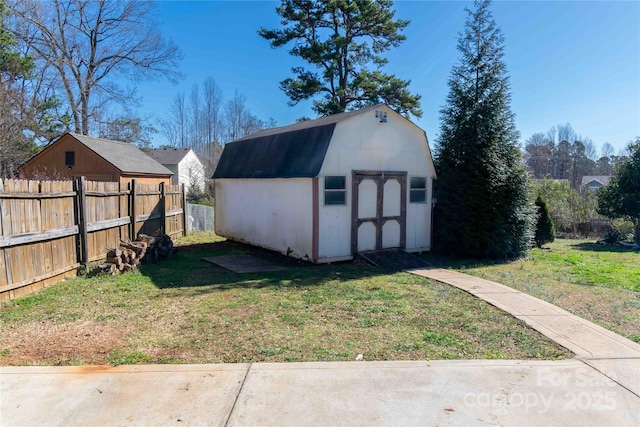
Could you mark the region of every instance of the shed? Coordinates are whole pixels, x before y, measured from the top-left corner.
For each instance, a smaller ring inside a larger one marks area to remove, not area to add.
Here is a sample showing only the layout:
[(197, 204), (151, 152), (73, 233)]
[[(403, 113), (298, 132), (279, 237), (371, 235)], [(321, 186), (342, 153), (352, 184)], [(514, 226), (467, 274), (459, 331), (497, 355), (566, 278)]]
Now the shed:
[(94, 181), (129, 182), (134, 178), (138, 183), (149, 184), (156, 184), (163, 182), (170, 185), (172, 172), (154, 160), (132, 144), (91, 137), (68, 132), (47, 146), (39, 153), (30, 159), (18, 168), (19, 172), (29, 177), (36, 177), (40, 175), (51, 175), (63, 178), (72, 178), (82, 176)]
[(172, 184), (184, 184), (187, 189), (194, 187), (201, 192), (204, 191), (205, 178), (204, 167), (202, 163), (192, 149), (188, 148), (184, 149), (180, 148), (160, 148), (150, 150), (147, 154), (152, 158), (172, 172), (173, 172), (172, 180)]
[(214, 229), (218, 235), (274, 250), (290, 256), (320, 263), (352, 259), (359, 252), (398, 247), (409, 252), (428, 251), (431, 245), (432, 187), (436, 174), (426, 134), (423, 130), (387, 106), (380, 105), (276, 128), (263, 130), (227, 144), (214, 174), (216, 216)]

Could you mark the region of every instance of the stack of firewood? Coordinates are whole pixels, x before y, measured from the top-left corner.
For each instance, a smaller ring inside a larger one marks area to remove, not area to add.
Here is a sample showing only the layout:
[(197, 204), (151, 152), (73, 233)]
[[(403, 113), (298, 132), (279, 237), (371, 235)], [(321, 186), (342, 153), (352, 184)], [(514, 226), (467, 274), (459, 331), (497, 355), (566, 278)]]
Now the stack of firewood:
[(106, 261), (98, 267), (102, 271), (113, 275), (122, 272), (127, 272), (134, 268), (141, 262), (147, 263), (148, 262), (154, 263), (165, 259), (175, 252), (171, 238), (165, 234), (154, 236), (139, 234), (137, 241), (126, 241), (121, 239), (118, 247), (109, 249), (107, 253)]
[(147, 250), (144, 256), (143, 262), (148, 263), (155, 263), (166, 259), (174, 253), (175, 251), (171, 238), (165, 234), (161, 234), (153, 236), (149, 236), (144, 234), (138, 234), (138, 240), (143, 241), (147, 243)]
[(113, 274), (129, 271), (138, 265), (144, 257), (148, 246), (147, 242), (139, 240), (133, 242), (121, 240), (119, 246), (108, 250), (105, 263), (101, 264), (99, 267), (102, 271)]

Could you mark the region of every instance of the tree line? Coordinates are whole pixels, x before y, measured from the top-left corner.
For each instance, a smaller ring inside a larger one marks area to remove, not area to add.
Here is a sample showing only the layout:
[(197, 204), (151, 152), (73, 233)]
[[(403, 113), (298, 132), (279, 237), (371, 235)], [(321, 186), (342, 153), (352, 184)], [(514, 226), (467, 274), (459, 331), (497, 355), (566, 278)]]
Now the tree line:
[(546, 133), (535, 133), (525, 142), (524, 153), (524, 160), (535, 179), (548, 179), (567, 180), (574, 189), (579, 189), (583, 176), (594, 175), (611, 176), (616, 165), (628, 158), (624, 152), (616, 154), (613, 146), (607, 142), (603, 144), (600, 153), (591, 139), (577, 134), (569, 123), (553, 127)]
[(609, 227), (597, 193), (581, 187), (583, 177), (596, 175), (605, 176), (613, 176), (617, 168), (628, 162), (634, 145), (630, 142), (627, 147), (616, 155), (613, 145), (604, 142), (599, 153), (592, 139), (577, 134), (569, 123), (553, 127), (546, 133), (535, 133), (525, 143), (523, 155), (525, 163), (532, 175), (537, 181), (533, 188), (535, 193), (545, 203), (556, 230), (569, 235), (589, 237), (591, 232), (600, 232)]

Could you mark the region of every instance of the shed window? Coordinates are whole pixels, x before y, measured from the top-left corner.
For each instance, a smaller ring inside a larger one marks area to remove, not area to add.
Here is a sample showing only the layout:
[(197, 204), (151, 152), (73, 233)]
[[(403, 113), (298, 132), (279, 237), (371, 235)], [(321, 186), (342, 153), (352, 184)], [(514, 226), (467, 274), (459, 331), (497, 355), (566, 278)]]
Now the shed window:
[(346, 205), (346, 177), (342, 176), (325, 176), (325, 189), (324, 193), (325, 205)]
[(426, 195), (427, 191), (426, 184), (426, 177), (410, 177), (410, 203), (426, 203)]
[(75, 152), (73, 151), (66, 151), (65, 154), (65, 166), (74, 166), (75, 164)]

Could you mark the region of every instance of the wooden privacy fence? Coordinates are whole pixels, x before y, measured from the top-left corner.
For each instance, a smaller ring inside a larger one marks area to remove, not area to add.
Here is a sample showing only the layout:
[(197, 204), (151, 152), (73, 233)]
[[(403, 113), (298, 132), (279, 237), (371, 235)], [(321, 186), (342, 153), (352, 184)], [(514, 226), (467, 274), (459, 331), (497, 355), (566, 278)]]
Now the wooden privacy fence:
[(173, 240), (186, 234), (185, 195), (184, 186), (159, 184), (137, 184), (134, 180), (130, 183), (87, 181), (82, 177), (71, 181), (48, 181), (0, 180), (0, 301), (17, 298), (74, 275), (81, 265), (104, 258), (108, 248), (117, 247), (121, 239), (135, 239), (139, 233), (153, 234), (159, 231), (168, 234)]

